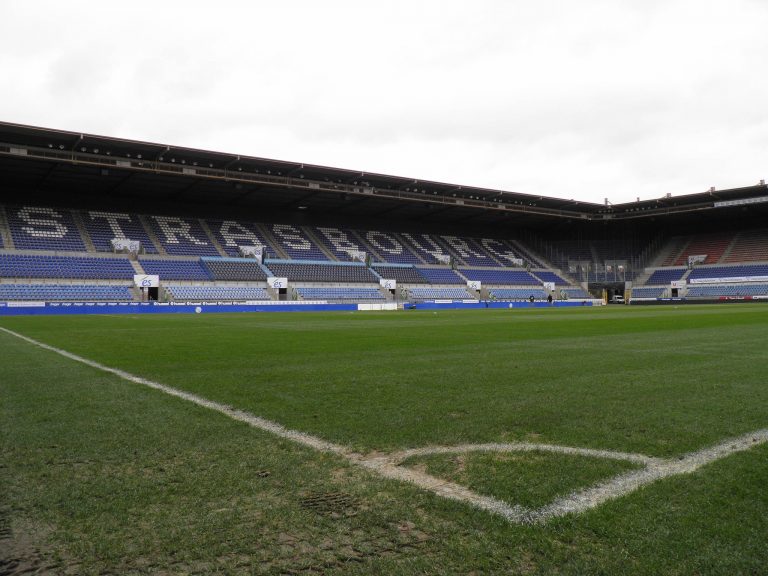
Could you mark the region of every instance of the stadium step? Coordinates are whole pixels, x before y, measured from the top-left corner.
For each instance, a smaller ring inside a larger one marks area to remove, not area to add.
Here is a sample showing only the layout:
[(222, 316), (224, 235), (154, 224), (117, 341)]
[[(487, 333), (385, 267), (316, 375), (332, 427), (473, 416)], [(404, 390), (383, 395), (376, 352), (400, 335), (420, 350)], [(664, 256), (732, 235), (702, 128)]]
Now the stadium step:
[(530, 248), (527, 244), (525, 246), (518, 240), (511, 239), (507, 241), (524, 260), (530, 261), (532, 267), (549, 268), (557, 268), (553, 264), (545, 258), (538, 252)]
[(72, 216), (75, 223), (88, 252), (97, 252), (96, 248), (86, 229), (81, 217), (80, 213), (76, 211), (72, 211)]
[(276, 255), (279, 259), (290, 259), (289, 255), (283, 250), (280, 244), (272, 234), (267, 225), (258, 222), (255, 226), (274, 251)]
[(393, 234), (399, 243), (405, 247), (423, 264), (432, 264), (431, 262), (427, 262), (422, 256), (417, 249), (414, 248), (402, 235), (398, 234)]
[(718, 262), (727, 262), (727, 259), (737, 244), (742, 235), (741, 230), (734, 235), (729, 244), (721, 256)]
[(661, 250), (666, 253), (666, 258), (662, 259), (660, 266), (675, 266), (678, 259), (683, 254), (689, 243), (689, 239), (685, 238), (675, 237), (670, 240), (666, 248)]
[(168, 255), (166, 249), (159, 240), (153, 229), (149, 224), (145, 216), (139, 215), (138, 217), (143, 227), (160, 255)]
[(303, 231), (311, 241), (313, 243), (327, 256), (329, 260), (334, 261), (338, 261), (338, 259), (325, 245), (314, 233), (311, 227), (305, 226), (301, 226)]
[(366, 252), (371, 255), (372, 259), (377, 262), (384, 262), (385, 260), (370, 244), (364, 237), (363, 235), (356, 231), (351, 231), (355, 239), (359, 242), (361, 246), (365, 248)]
[(639, 274), (635, 278), (633, 282), (633, 287), (637, 287), (644, 286), (651, 275), (655, 270), (655, 268), (646, 268)]
[(13, 240), (10, 232), (4, 206), (0, 206), (0, 239), (2, 239), (2, 246), (7, 249), (12, 250), (15, 248)]
[(209, 241), (214, 247), (218, 252), (221, 257), (228, 257), (228, 255), (218, 241), (215, 236), (210, 229), (206, 221), (202, 219), (199, 219), (200, 224), (206, 235)]

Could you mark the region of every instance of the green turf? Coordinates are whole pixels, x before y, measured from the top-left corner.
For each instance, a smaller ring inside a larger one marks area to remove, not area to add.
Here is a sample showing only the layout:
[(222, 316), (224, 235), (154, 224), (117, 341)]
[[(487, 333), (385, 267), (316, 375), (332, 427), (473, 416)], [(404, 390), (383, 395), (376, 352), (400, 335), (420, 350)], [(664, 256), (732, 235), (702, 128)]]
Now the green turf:
[(768, 306), (730, 306), (685, 308), (623, 308), (529, 311), (495, 310), (385, 313), (287, 314), (133, 317), (78, 317), (7, 319), (2, 324), (104, 363), (243, 408), (301, 430), (366, 451), (444, 444), (535, 439), (543, 442), (625, 450), (660, 456), (674, 455), (765, 425), (764, 406), (768, 398), (763, 376), (768, 370), (768, 355), (764, 354)]
[[(499, 518), (392, 481), (383, 481), (334, 457), (316, 454), (187, 403), (98, 372), (0, 333), (0, 557), (42, 563), (55, 572), (140, 574), (229, 573), (492, 574), (760, 574), (768, 563), (768, 448), (763, 446), (708, 465), (695, 474), (664, 480), (586, 513), (535, 527), (514, 526)], [(201, 315), (194, 316), (1, 318), (0, 325), (104, 363), (246, 409), (279, 422), (364, 451), (399, 449), (437, 444), (523, 440), (630, 451), (669, 457), (766, 425), (768, 306), (739, 305), (690, 307), (321, 314)], [(566, 490), (602, 476), (600, 460), (579, 459), (578, 471), (555, 467)], [(310, 507), (302, 499), (324, 493), (342, 493), (340, 503)], [(497, 495), (509, 479), (501, 470), (486, 488)]]

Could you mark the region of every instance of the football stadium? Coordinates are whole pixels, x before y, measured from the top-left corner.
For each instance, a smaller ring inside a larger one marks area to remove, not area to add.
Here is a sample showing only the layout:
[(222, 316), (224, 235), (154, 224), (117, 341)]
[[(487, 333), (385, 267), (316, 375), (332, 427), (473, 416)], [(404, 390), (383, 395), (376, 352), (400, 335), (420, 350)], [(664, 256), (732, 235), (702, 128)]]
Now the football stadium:
[(768, 566), (768, 386), (768, 226), (768, 188), (763, 180), (748, 186), (611, 205), (561, 199), (43, 128), (6, 123), (0, 125), (0, 399), (1, 418), (0, 574), (763, 574)]

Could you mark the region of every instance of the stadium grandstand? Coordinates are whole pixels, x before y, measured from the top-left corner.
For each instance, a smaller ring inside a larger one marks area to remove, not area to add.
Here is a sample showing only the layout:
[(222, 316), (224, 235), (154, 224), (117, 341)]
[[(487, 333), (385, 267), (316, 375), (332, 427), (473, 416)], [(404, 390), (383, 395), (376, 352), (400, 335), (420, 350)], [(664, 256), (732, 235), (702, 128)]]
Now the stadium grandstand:
[[(756, 299), (768, 297), (768, 229), (764, 226), (768, 197), (764, 181), (748, 187), (612, 205), (605, 205), (251, 157), (40, 128), (0, 123), (0, 302), (252, 302), (397, 303), (434, 301), (483, 302), (610, 300), (621, 294), (630, 303)], [(145, 290), (135, 282), (141, 276), (158, 277), (157, 290)]]

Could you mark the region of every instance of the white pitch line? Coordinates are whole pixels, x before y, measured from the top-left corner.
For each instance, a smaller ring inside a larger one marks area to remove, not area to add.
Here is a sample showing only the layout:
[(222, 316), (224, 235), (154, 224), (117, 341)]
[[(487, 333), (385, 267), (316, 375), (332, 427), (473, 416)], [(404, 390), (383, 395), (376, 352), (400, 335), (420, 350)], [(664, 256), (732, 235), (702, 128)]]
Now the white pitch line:
[(467, 444), (452, 446), (440, 446), (426, 447), (406, 450), (389, 455), (390, 460), (396, 463), (400, 463), (408, 458), (415, 456), (422, 456), (434, 454), (454, 454), (472, 452), (522, 452), (539, 451), (617, 460), (631, 462), (646, 465), (662, 462), (664, 460), (639, 454), (608, 450), (572, 447), (556, 445), (532, 443), (487, 443), (483, 444)]
[(218, 402), (137, 376), (121, 370), (110, 367), (33, 339), (0, 326), (1, 331), (39, 347), (102, 371), (110, 373), (128, 381), (146, 386), (163, 392), (169, 395), (186, 400), (200, 406), (223, 414), (235, 420), (246, 423), (254, 427), (271, 433), (279, 437), (290, 440), (319, 451), (330, 452), (348, 457), (353, 453), (345, 447), (332, 443), (311, 435), (288, 429), (277, 423)]
[[(332, 443), (312, 435), (289, 429), (277, 423), (221, 403), (116, 369), (28, 337), (0, 326), (1, 331), (33, 345), (128, 381), (148, 387), (214, 411), (256, 428), (316, 450), (335, 454), (384, 477), (410, 483), (445, 498), (463, 502), (503, 517), (514, 523), (543, 523), (552, 518), (585, 511), (609, 500), (619, 498), (659, 479), (692, 472), (707, 464), (734, 453), (746, 450), (768, 441), (768, 429), (759, 430), (682, 457), (676, 460), (665, 460), (639, 454), (533, 443), (503, 443), (469, 444), (450, 447), (440, 446), (412, 449), (391, 454), (366, 457), (344, 446)], [(531, 509), (478, 494), (465, 487), (400, 465), (406, 458), (419, 455), (461, 453), (476, 451), (497, 452), (531, 451), (535, 450), (636, 462), (645, 465), (644, 469), (620, 475), (587, 489), (575, 492), (537, 509)]]
[(535, 522), (544, 522), (551, 518), (573, 513), (579, 513), (595, 507), (609, 500), (619, 498), (655, 481), (672, 476), (691, 473), (708, 464), (735, 453), (751, 449), (768, 441), (768, 429), (763, 429), (724, 441), (714, 446), (674, 459), (664, 460), (650, 464), (647, 468), (620, 475), (587, 489), (570, 494), (532, 512), (531, 519)]

